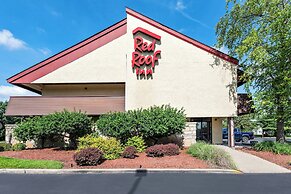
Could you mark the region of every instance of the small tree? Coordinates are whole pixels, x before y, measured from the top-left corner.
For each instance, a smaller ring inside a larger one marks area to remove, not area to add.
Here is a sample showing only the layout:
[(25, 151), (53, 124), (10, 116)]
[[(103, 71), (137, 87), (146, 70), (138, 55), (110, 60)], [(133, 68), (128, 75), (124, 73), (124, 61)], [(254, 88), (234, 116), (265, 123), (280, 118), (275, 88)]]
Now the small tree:
[(291, 110), (290, 106), (291, 102), (291, 73), (290, 68), (291, 60), (290, 56), (291, 50), (291, 0), (247, 0), (243, 1), (231, 0), (227, 0), (226, 14), (220, 20), (216, 27), (217, 39), (217, 47), (226, 47), (231, 55), (238, 57), (241, 61), (240, 65), (246, 76), (244, 77), (247, 82), (246, 88), (250, 91), (250, 88), (254, 88), (255, 93), (253, 95), (256, 109), (260, 114), (265, 115), (276, 120), (277, 130), (277, 141), (284, 142), (284, 126), (291, 118)]
[(71, 112), (64, 110), (65, 111), (53, 113), (46, 116), (37, 116), (33, 118), (29, 118), (24, 121), (18, 125), (14, 131), (14, 135), (21, 141), (33, 140), (41, 142), (41, 147), (43, 148), (47, 140), (53, 140), (57, 138), (64, 138), (68, 134), (73, 147), (76, 147), (76, 139), (87, 134), (91, 132), (91, 118), (87, 117), (84, 113), (78, 112)]

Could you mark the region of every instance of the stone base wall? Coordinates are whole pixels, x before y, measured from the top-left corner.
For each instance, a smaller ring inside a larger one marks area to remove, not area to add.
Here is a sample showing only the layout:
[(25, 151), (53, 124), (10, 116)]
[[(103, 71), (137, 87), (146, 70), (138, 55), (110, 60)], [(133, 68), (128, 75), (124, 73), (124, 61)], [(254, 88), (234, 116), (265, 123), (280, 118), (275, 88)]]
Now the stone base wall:
[(186, 125), (186, 127), (183, 132), (183, 142), (185, 147), (189, 147), (192, 144), (196, 143), (196, 122), (187, 122)]
[(5, 124), (5, 142), (10, 144), (14, 144), (19, 142), (13, 137), (13, 132), (16, 127), (16, 124)]

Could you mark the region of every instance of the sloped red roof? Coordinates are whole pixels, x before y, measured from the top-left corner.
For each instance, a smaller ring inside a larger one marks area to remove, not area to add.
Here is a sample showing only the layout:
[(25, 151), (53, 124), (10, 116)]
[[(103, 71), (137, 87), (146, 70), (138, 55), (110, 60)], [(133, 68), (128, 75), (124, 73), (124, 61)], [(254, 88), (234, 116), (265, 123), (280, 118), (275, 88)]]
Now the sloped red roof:
[[(119, 22), (102, 31), (67, 49), (37, 64), (7, 79), (9, 83), (13, 84), (31, 89), (28, 87), (21, 84), (28, 84), (46, 75), (67, 64), (85, 55), (102, 46), (123, 35), (127, 33), (127, 21), (128, 20), (124, 19)], [(137, 12), (126, 7), (126, 12), (131, 15), (149, 24), (189, 43), (214, 55), (232, 63), (238, 64), (238, 60), (213, 48), (202, 43), (178, 32), (166, 26), (161, 24), (156, 21)]]

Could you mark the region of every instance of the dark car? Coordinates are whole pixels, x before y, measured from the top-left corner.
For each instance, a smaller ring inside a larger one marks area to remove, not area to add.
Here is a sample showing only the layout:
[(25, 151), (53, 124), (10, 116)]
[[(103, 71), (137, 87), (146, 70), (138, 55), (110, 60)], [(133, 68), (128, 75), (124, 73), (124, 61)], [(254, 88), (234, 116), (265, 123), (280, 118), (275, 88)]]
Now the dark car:
[[(239, 142), (241, 141), (245, 143), (247, 143), (249, 140), (254, 139), (254, 133), (252, 132), (240, 132), (242, 131), (238, 128), (234, 128), (234, 135), (235, 141)], [(228, 139), (228, 129), (223, 127), (222, 132), (223, 139)]]

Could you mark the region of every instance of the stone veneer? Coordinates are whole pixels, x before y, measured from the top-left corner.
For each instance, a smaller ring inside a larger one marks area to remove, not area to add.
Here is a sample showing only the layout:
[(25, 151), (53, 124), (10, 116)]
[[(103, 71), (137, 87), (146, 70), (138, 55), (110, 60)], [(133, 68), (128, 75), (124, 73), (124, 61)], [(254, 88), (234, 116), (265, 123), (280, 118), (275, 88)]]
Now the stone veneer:
[(186, 127), (183, 131), (183, 139), (184, 145), (185, 147), (189, 147), (191, 144), (196, 143), (196, 122), (188, 122), (186, 123)]

